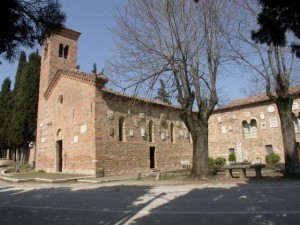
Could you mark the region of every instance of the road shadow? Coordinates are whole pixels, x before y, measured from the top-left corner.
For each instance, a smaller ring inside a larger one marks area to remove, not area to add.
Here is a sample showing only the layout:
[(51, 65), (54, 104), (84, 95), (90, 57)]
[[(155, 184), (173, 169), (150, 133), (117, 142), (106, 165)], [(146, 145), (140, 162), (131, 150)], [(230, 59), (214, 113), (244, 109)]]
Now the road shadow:
[(42, 225), (53, 224), (79, 224), (83, 225), (88, 224), (116, 224), (122, 221), (121, 225), (136, 212), (149, 203), (139, 204), (139, 198), (147, 194), (151, 193), (151, 186), (119, 186), (107, 187), (91, 188), (91, 183), (87, 189), (79, 188), (62, 187), (40, 188), (12, 187), (0, 187), (0, 225), (9, 224), (32, 224)]
[(249, 224), (258, 225), (275, 225), (279, 224), (292, 225), (298, 225), (300, 220), (300, 198), (299, 194), (300, 186), (300, 179), (287, 179), (281, 176), (267, 177), (260, 179), (251, 178), (246, 181), (237, 182), (234, 186), (220, 187), (223, 184), (219, 184), (214, 187), (204, 187), (199, 185), (199, 188), (194, 188), (186, 193), (177, 192), (177, 197), (171, 198), (166, 194), (164, 198), (170, 199), (163, 204), (158, 204), (154, 207), (145, 207), (142, 211), (143, 216), (138, 216), (133, 220), (131, 224), (197, 224), (205, 224), (212, 225), (220, 224), (224, 225), (228, 224), (233, 225)]
[(145, 185), (137, 181), (127, 185), (107, 186), (102, 186), (90, 184), (71, 185), (67, 187), (44, 187), (37, 185), (32, 186), (23, 184), (0, 187), (0, 225), (15, 224), (29, 225), (75, 224), (81, 225), (96, 224), (117, 225), (134, 224), (161, 224), (165, 225), (172, 224), (228, 224), (232, 225), (243, 224), (275, 225), (279, 224), (294, 225), (299, 224), (300, 216), (300, 181), (296, 179), (286, 179), (279, 176), (265, 177), (261, 179), (249, 179), (242, 181), (234, 179), (234, 183), (227, 180), (219, 180), (215, 182), (204, 181), (177, 185), (157, 183), (157, 185)]

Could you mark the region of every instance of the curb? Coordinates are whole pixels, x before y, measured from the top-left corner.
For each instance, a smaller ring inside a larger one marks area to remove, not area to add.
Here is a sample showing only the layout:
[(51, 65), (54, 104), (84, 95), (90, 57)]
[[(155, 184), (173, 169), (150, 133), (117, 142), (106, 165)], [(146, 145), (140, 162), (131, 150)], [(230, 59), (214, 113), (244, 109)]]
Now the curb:
[(107, 178), (109, 179), (99, 180), (87, 180), (85, 179), (77, 180), (77, 182), (88, 183), (95, 183), (93, 184), (102, 183), (113, 182), (122, 181), (135, 180), (135, 178), (125, 178), (115, 179), (111, 179)]

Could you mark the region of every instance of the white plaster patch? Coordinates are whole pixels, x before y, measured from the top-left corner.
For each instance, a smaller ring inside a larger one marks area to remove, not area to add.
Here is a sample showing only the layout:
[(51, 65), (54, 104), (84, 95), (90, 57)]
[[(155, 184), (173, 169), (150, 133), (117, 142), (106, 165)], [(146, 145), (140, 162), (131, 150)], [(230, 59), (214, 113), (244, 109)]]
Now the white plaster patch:
[(277, 118), (275, 117), (271, 117), (269, 120), (270, 129), (271, 128), (276, 128), (278, 126), (277, 122)]
[(274, 112), (275, 109), (274, 106), (271, 105), (267, 108), (268, 112), (272, 113), (270, 112)]
[(226, 126), (223, 126), (221, 131), (223, 134), (227, 132), (226, 130)]
[(114, 116), (114, 112), (112, 111), (107, 111), (107, 118), (111, 120), (113, 120)]
[(165, 140), (165, 133), (163, 131), (161, 134), (161, 139), (164, 140)]
[(134, 134), (133, 130), (129, 130), (129, 136), (132, 137), (134, 136)]
[(85, 124), (81, 126), (80, 129), (81, 134), (82, 133), (86, 133), (87, 131), (87, 125)]
[(140, 113), (139, 116), (140, 119), (145, 119), (145, 113)]
[(299, 109), (299, 107), (298, 102), (295, 102), (294, 100), (292, 107), (293, 112), (294, 111)]
[(251, 114), (250, 112), (245, 112), (245, 114), (244, 114), (246, 118), (250, 118)]
[(141, 131), (141, 136), (144, 137), (146, 136), (146, 133), (144, 128), (142, 128)]
[(73, 143), (78, 143), (79, 141), (79, 137), (78, 136), (74, 136), (73, 139)]

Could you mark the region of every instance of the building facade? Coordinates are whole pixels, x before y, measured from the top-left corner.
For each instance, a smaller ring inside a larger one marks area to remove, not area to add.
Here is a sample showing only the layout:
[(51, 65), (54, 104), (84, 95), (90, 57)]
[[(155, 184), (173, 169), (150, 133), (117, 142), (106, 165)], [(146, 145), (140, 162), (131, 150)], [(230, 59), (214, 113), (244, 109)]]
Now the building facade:
[[(163, 103), (126, 95), (122, 95), (106, 88), (105, 83), (109, 80), (100, 74), (85, 73), (77, 70), (77, 44), (80, 33), (67, 29), (63, 29), (60, 34), (50, 37), (44, 44), (42, 50), (38, 112), (36, 149), (34, 161), (36, 162), (36, 170), (43, 170), (47, 172), (56, 172), (97, 175), (116, 175), (136, 173), (140, 172), (147, 173), (151, 170), (171, 170), (181, 168), (183, 162), (192, 162), (192, 141), (186, 127), (179, 117), (179, 109)], [(236, 152), (239, 161), (247, 160), (252, 161), (259, 157), (263, 160), (265, 155), (273, 151), (283, 157), (282, 137), (276, 107), (267, 100), (256, 99), (249, 105), (250, 99), (244, 99), (244, 102), (234, 103), (234, 102), (221, 110), (216, 110), (209, 121), (209, 154), (213, 157), (222, 156), (226, 158), (230, 152)], [(295, 118), (299, 116), (298, 102), (295, 100)], [(296, 118), (295, 126), (300, 123)], [(296, 138), (299, 142), (299, 134)]]
[[(283, 163), (284, 159), (283, 142), (280, 121), (276, 105), (265, 95), (258, 95), (234, 101), (221, 109), (215, 110), (209, 121), (209, 154), (214, 157), (220, 156), (228, 159), (229, 153), (235, 153), (238, 161), (240, 162), (245, 161), (254, 162), (258, 160), (265, 163), (265, 157), (271, 153), (275, 153), (279, 155)], [(299, 147), (300, 135), (300, 128), (299, 109), (300, 99), (295, 99), (293, 104), (294, 124), (296, 139)], [(300, 86), (292, 88), (292, 92), (300, 92)]]

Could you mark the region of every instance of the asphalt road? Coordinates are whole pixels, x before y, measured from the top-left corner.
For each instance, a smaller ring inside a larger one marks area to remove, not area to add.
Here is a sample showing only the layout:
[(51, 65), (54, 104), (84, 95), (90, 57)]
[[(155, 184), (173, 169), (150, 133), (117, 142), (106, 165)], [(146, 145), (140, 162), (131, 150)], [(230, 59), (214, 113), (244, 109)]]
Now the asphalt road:
[(153, 186), (141, 184), (137, 186), (132, 183), (125, 185), (107, 186), (91, 184), (73, 184), (64, 186), (40, 184), (13, 184), (0, 182), (0, 224), (31, 225), (77, 224), (81, 225), (98, 224), (114, 225), (121, 224), (164, 224), (207, 224), (211, 225), (222, 224), (239, 225), (244, 224), (279, 225), (300, 225), (300, 181), (264, 180), (258, 181), (254, 181), (237, 184), (202, 184)]

